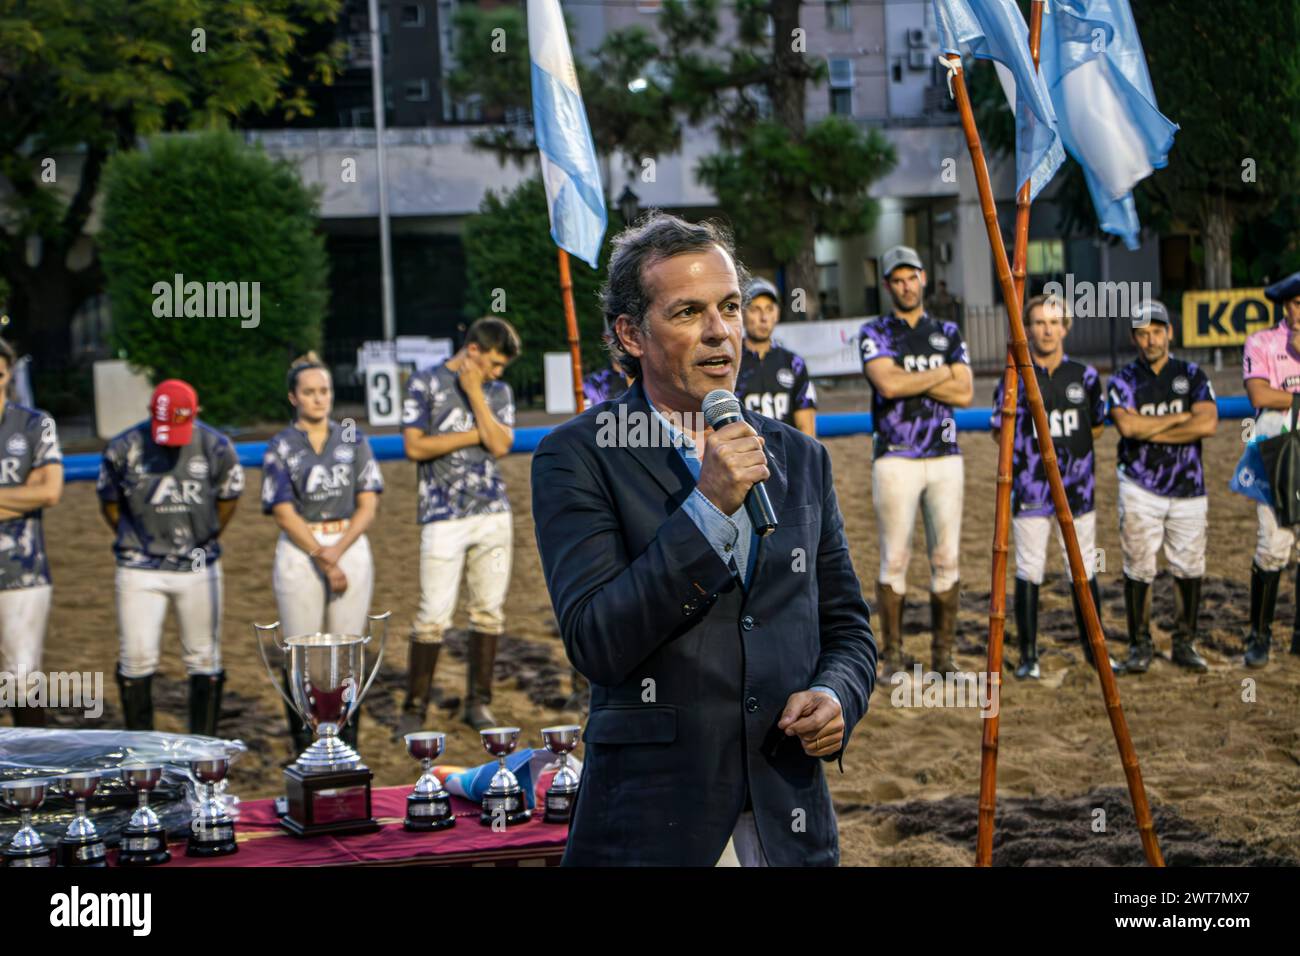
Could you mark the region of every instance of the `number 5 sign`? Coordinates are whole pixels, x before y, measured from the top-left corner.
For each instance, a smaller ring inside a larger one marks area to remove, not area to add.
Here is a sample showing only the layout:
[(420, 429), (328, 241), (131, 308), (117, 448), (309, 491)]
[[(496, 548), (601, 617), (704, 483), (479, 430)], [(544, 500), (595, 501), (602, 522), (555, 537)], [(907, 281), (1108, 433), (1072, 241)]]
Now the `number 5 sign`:
[(401, 421), (400, 374), (399, 366), (394, 362), (372, 362), (367, 365), (365, 376), (367, 416), (370, 426), (375, 427), (397, 425)]

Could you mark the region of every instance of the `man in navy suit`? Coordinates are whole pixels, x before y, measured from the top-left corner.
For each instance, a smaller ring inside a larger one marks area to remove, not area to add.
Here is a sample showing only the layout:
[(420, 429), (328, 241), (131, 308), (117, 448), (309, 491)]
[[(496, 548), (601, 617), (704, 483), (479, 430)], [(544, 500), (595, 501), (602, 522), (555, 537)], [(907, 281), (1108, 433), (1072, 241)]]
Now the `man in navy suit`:
[[(565, 855), (567, 865), (834, 865), (839, 861), (838, 833), (822, 762), (841, 758), (852, 730), (865, 713), (875, 678), (876, 648), (834, 492), (829, 457), (820, 443), (779, 422), (746, 412), (743, 420), (712, 432), (701, 419), (701, 401), (712, 389), (733, 389), (741, 355), (743, 299), (749, 278), (722, 231), (657, 213), (616, 237), (603, 299), (612, 352), (636, 383), (621, 397), (572, 419), (543, 439), (532, 461), (533, 513), (547, 583), (570, 661), (591, 681), (591, 710), (584, 736), (586, 758)], [(764, 539), (755, 535), (742, 503), (750, 487), (764, 481), (780, 526)]]

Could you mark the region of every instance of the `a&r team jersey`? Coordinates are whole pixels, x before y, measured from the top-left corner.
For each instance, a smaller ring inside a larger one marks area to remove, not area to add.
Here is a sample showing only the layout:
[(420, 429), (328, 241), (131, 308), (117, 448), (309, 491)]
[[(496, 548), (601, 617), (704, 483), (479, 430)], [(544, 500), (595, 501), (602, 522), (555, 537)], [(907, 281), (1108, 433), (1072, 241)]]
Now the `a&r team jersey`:
[[(1163, 415), (1189, 411), (1195, 403), (1215, 400), (1215, 393), (1205, 373), (1196, 364), (1170, 357), (1158, 376), (1140, 357), (1112, 376), (1108, 389), (1110, 408), (1124, 408), (1142, 415)], [(1122, 476), (1157, 495), (1174, 498), (1200, 497), (1206, 494), (1200, 441), (1182, 444), (1165, 444), (1121, 437), (1118, 448), (1118, 471)]]
[[(419, 464), (417, 502), (419, 523), (510, 511), (505, 485), (494, 457), (482, 444), (476, 444)], [(478, 428), (472, 410), (458, 380), (458, 375), (443, 364), (413, 375), (409, 381), (403, 414), (403, 426), (421, 428), (427, 435), (470, 431)], [(484, 382), (482, 387), (487, 406), (502, 425), (514, 427), (515, 409), (510, 387), (501, 381)]]
[(367, 437), (358, 433), (345, 440), (344, 429), (336, 422), (330, 421), (327, 439), (319, 456), (314, 450), (305, 432), (292, 424), (279, 432), (268, 444), (263, 463), (262, 504), (264, 513), (270, 514), (277, 504), (289, 502), (307, 523), (316, 523), (350, 519), (355, 512), (357, 492), (383, 493), (383, 478)]
[(736, 384), (735, 393), (746, 409), (794, 427), (794, 411), (816, 408), (816, 390), (809, 377), (804, 360), (793, 352), (773, 345), (762, 358), (748, 348), (743, 348), (741, 365)]
[(244, 474), (232, 442), (225, 435), (197, 421), (189, 444), (182, 447), (160, 446), (150, 438), (150, 421), (145, 421), (113, 438), (104, 451), (97, 484), (100, 499), (120, 504), (120, 514), (113, 548), (118, 566), (169, 571), (193, 571), (219, 558), (217, 501), (237, 499), (244, 489)]
[[(923, 395), (888, 400), (873, 389), (874, 459), (890, 454), (914, 459), (959, 454), (952, 407)], [(922, 315), (914, 328), (891, 313), (863, 324), (860, 335), (860, 348), (864, 371), (868, 362), (881, 358), (891, 358), (907, 372), (927, 371), (948, 364), (969, 364), (967, 350), (956, 322), (935, 320), (927, 314)]]
[[(1071, 360), (1066, 356), (1051, 376), (1043, 367), (1034, 365), (1049, 422), (1050, 433), (1071, 512), (1076, 516), (1092, 512), (1095, 506), (1095, 461), (1092, 428), (1104, 423), (1106, 410), (1099, 374), (1092, 366)], [(1038, 446), (1034, 424), (1029, 412), (1024, 388), (1019, 388), (1016, 412), (1013, 466), (1013, 491), (1014, 513), (1023, 516), (1050, 516), (1054, 514), (1045, 468)], [(1004, 390), (1000, 379), (994, 395), (991, 425), (995, 430), (1002, 426), (1001, 412)]]
[[(0, 487), (24, 486), (31, 471), (46, 465), (61, 463), (62, 457), (54, 420), (44, 412), (7, 402), (0, 418)], [(0, 521), (0, 590), (43, 586), (51, 583), (43, 536), (42, 512), (38, 509), (16, 518)]]

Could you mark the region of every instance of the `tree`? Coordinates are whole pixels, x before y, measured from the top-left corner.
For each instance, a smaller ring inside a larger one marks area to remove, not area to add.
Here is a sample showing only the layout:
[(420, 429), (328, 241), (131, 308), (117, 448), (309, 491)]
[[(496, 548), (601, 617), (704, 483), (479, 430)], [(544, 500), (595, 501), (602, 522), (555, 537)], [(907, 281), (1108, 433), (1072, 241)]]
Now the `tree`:
[[(1167, 166), (1138, 184), (1135, 195), (1141, 222), (1156, 229), (1189, 228), (1198, 232), (1205, 288), (1230, 288), (1234, 274), (1233, 235), (1271, 227), (1280, 200), (1289, 203), (1300, 190), (1300, 31), (1300, 7), (1291, 0), (1148, 0), (1132, 4), (1160, 110), (1180, 126)], [(979, 118), (986, 145), (1002, 153), (1014, 147), (1014, 130), (1008, 106), (989, 68), (978, 82)], [(1056, 197), (1064, 209), (1062, 228), (1098, 228), (1080, 168), (1071, 159), (1057, 175), (1064, 178)], [(1295, 259), (1267, 254), (1265, 267), (1239, 261), (1236, 269), (1247, 282)]]
[(302, 184), (295, 166), (244, 145), (233, 132), (212, 132), (195, 135), (166, 135), (150, 140), (145, 150), (117, 153), (108, 163), (104, 178), (104, 223), (100, 236), (102, 261), (112, 305), (114, 346), (134, 365), (148, 370), (152, 382), (177, 376), (197, 389), (206, 418), (220, 425), (281, 418), (288, 412), (284, 391), (285, 372), (292, 357), (319, 346), (327, 296), (327, 260), (322, 236), (317, 232), (317, 197)]
[[(466, 318), (499, 314), (517, 327), (524, 348), (520, 357), (510, 368), (509, 376), (516, 389), (524, 395), (537, 391), (543, 384), (543, 352), (568, 350), (562, 298), (558, 280), (556, 248), (550, 234), (544, 187), (538, 175), (505, 194), (488, 191), (480, 206), (479, 214), (466, 220), (463, 237), (467, 273)], [(583, 367), (586, 372), (606, 366), (610, 360), (602, 347), (603, 319), (596, 296), (605, 270), (594, 270), (576, 257), (570, 257), (575, 306), (583, 352)]]
[(332, 81), (338, 49), (315, 53), (305, 65), (296, 58), (295, 43), (307, 24), (335, 18), (341, 0), (271, 0), (234, 4), (219, 0), (0, 0), (0, 205), (5, 227), (0, 232), (0, 273), (12, 287), (12, 334), (41, 360), (59, 362), (69, 356), (71, 320), (80, 304), (101, 287), (102, 274), (96, 254), (78, 255), (106, 163), (116, 151), (133, 149), (139, 137), (160, 131), (219, 127), (246, 109), (279, 106), (288, 114), (311, 112), (301, 77)]

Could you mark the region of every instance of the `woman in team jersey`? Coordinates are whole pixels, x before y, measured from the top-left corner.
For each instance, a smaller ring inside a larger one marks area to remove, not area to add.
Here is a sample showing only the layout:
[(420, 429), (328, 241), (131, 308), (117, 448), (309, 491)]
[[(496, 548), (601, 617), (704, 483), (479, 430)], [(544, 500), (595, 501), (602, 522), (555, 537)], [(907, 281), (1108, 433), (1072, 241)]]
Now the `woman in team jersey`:
[[(313, 352), (293, 362), (287, 377), (288, 398), (295, 411), (295, 421), (270, 440), (263, 462), (262, 504), (264, 512), (273, 516), (281, 531), (274, 558), (273, 585), (282, 633), (287, 636), (324, 632), (365, 635), (373, 586), (373, 560), (366, 532), (375, 518), (384, 481), (367, 439), (350, 420), (340, 423), (330, 419), (333, 399), (331, 375)], [(311, 734), (292, 711), (287, 709), (290, 730), (299, 753), (311, 743)], [(355, 745), (359, 711), (341, 733), (346, 742)]]

